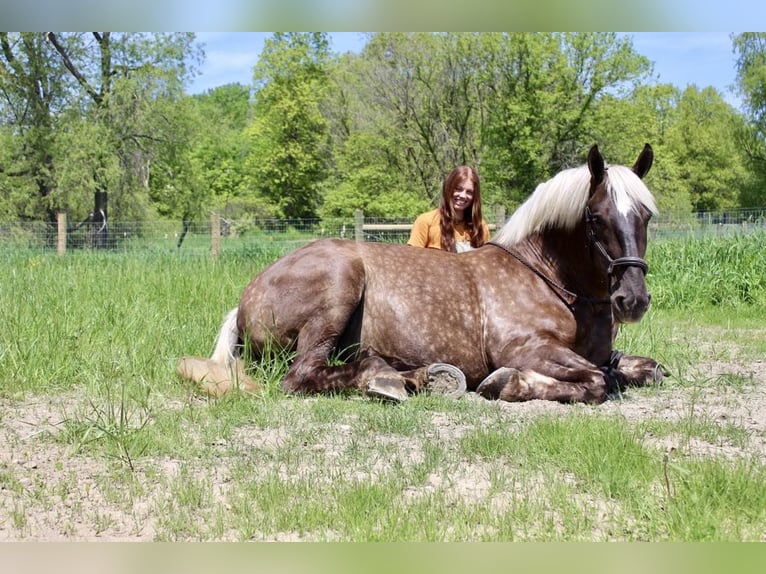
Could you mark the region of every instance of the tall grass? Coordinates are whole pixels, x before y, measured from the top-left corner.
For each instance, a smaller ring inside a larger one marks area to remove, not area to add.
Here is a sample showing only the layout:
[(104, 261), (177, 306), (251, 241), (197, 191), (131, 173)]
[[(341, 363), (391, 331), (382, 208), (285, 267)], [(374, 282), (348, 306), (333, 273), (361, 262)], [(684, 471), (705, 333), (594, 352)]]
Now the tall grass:
[(225, 311), (237, 304), (240, 292), (251, 276), (276, 257), (276, 253), (263, 252), (251, 259), (241, 253), (215, 262), (206, 257), (183, 258), (143, 254), (75, 253), (62, 258), (49, 254), (4, 254), (0, 263), (4, 271), (0, 286), (0, 367), (3, 374), (3, 393), (38, 391), (50, 392), (84, 384), (95, 385), (129, 380), (147, 383), (166, 379), (174, 358), (182, 354), (208, 354)]
[(650, 242), (647, 254), (650, 270), (647, 280), (650, 284), (653, 296), (653, 305), (662, 309), (698, 309), (712, 306), (729, 308), (741, 305), (766, 305), (766, 233), (753, 233), (745, 235), (736, 235), (723, 238), (681, 239)]

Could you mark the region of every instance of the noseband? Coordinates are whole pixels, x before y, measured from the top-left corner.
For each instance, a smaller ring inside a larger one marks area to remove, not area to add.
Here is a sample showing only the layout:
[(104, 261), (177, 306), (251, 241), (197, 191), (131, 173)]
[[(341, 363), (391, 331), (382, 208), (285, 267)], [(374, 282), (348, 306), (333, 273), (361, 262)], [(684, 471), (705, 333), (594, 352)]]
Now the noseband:
[(648, 269), (648, 263), (643, 259), (639, 257), (627, 257), (613, 258), (609, 255), (601, 241), (597, 236), (593, 225), (594, 219), (589, 207), (586, 207), (585, 213), (587, 229), (587, 233), (590, 241), (600, 252), (609, 264), (607, 272), (607, 276), (611, 277), (615, 268), (622, 266), (630, 266), (639, 267), (646, 276)]

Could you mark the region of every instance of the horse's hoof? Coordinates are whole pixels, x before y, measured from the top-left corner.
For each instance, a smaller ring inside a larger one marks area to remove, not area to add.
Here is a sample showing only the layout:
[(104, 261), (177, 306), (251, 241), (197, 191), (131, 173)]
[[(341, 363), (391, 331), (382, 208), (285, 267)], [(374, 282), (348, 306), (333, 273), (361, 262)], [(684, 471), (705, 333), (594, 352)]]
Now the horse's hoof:
[(427, 392), (434, 394), (439, 394), (454, 398), (458, 398), (466, 393), (466, 381), (464, 373), (459, 369), (452, 365), (444, 363), (435, 363), (428, 366), (426, 370), (427, 377), (426, 388)]
[(486, 399), (491, 400), (498, 400), (502, 392), (505, 388), (509, 381), (513, 380), (514, 376), (518, 377), (518, 370), (510, 367), (503, 367), (493, 372), (484, 379), (478, 386), (475, 392)]
[(403, 381), (398, 379), (380, 378), (373, 378), (369, 383), (366, 390), (367, 395), (386, 400), (390, 400), (400, 402), (407, 400), (408, 396)]

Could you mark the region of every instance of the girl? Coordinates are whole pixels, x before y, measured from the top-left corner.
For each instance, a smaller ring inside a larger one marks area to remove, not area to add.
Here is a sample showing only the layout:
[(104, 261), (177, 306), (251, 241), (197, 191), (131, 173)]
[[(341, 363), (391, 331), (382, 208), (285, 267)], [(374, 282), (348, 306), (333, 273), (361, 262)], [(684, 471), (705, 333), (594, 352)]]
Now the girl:
[(481, 210), (480, 180), (475, 170), (468, 166), (458, 166), (449, 173), (443, 184), (439, 208), (420, 214), (414, 222), (407, 245), (441, 249), (450, 252), (460, 252), (481, 246), (489, 239), (489, 226), (483, 218)]

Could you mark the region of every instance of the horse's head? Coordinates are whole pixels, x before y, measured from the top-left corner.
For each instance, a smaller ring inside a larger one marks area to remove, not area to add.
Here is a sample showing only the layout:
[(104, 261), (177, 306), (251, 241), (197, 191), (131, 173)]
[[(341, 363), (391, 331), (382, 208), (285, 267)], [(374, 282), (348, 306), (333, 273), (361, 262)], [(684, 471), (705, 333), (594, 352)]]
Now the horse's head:
[(632, 168), (617, 166), (606, 167), (604, 160), (596, 145), (590, 149), (587, 162), (591, 177), (590, 195), (585, 212), (585, 224), (594, 263), (607, 277), (614, 319), (620, 323), (638, 322), (648, 309), (651, 297), (647, 289), (645, 278), (648, 266), (644, 259), (647, 243), (647, 228), (652, 212), (656, 210), (652, 196), (641, 180), (650, 169), (653, 161), (653, 150), (647, 143)]

